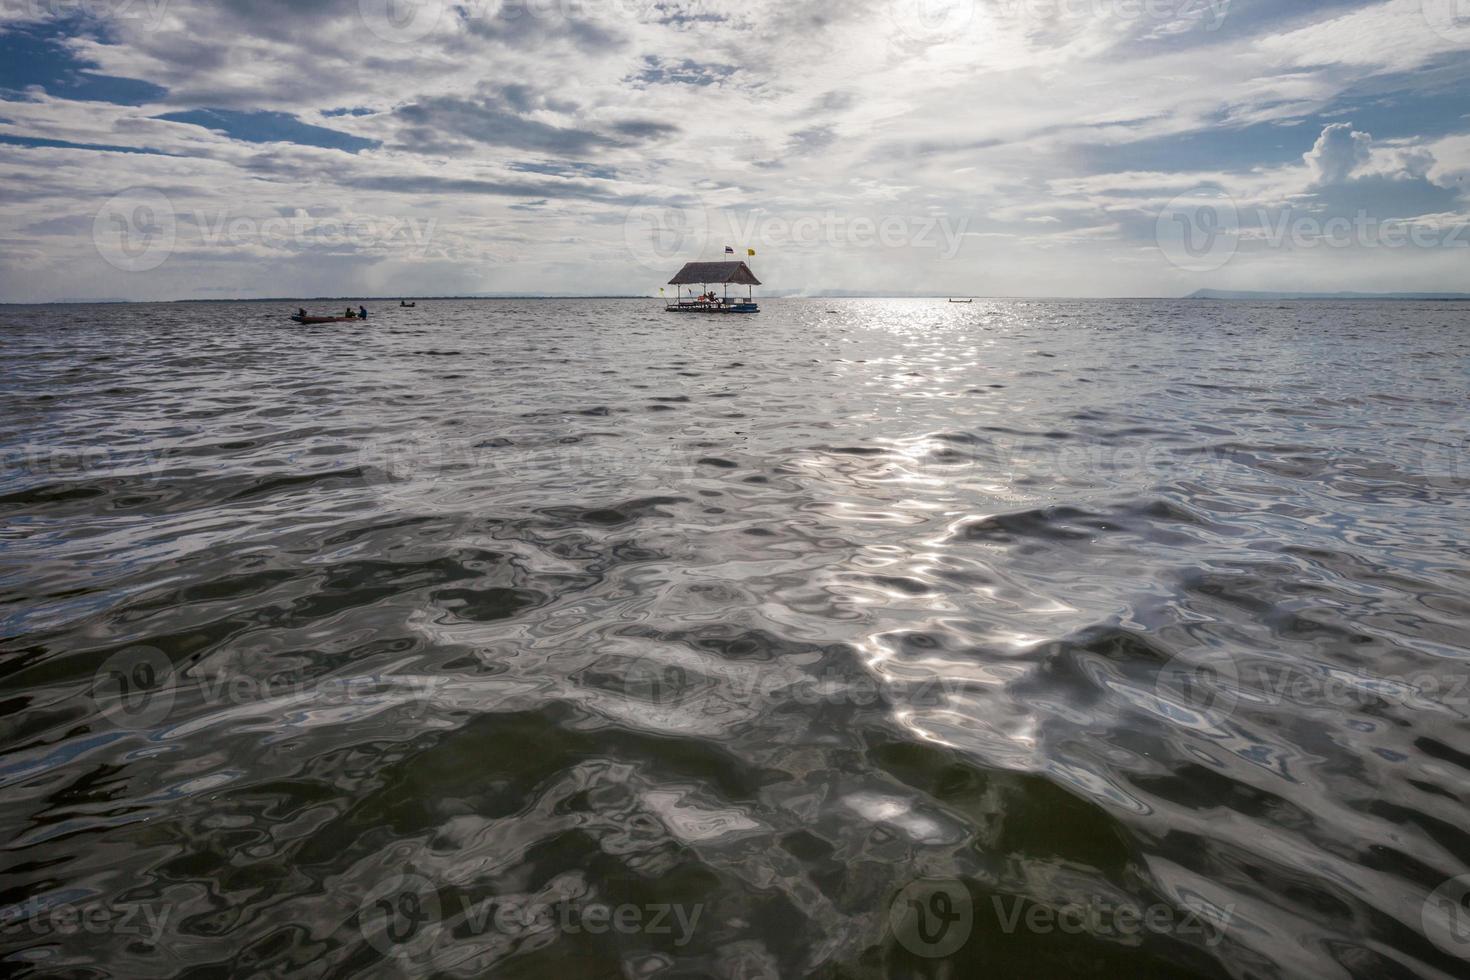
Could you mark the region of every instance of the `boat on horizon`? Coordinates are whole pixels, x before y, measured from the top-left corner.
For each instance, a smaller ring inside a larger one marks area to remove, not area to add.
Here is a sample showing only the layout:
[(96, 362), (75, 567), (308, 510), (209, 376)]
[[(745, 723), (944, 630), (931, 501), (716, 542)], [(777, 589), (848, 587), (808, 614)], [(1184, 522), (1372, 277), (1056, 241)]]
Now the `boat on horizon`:
[(342, 322), (361, 322), (361, 318), (357, 317), (333, 316), (318, 316), (294, 314), (289, 318), (295, 323), (307, 325), (322, 324)]
[[(667, 284), (676, 287), (676, 295), (673, 302), (666, 301), (665, 308), (666, 312), (747, 314), (759, 312), (759, 306), (753, 299), (753, 286), (762, 284), (744, 261), (722, 261), (718, 262), (688, 262)], [(731, 300), (728, 296), (728, 287), (732, 284), (748, 286), (748, 300)], [(701, 285), (701, 293), (696, 297), (692, 295), (686, 299), (679, 291), (680, 287), (696, 285)], [(724, 285), (723, 295), (717, 296), (712, 289), (705, 291), (712, 285)]]

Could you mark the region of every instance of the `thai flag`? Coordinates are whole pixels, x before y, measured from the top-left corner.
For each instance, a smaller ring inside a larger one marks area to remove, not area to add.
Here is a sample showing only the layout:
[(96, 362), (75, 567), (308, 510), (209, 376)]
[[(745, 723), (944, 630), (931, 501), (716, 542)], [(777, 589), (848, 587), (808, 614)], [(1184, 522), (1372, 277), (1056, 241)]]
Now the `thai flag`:
[(735, 253), (734, 249), (730, 246), (726, 246), (724, 252), (728, 255), (734, 255)]

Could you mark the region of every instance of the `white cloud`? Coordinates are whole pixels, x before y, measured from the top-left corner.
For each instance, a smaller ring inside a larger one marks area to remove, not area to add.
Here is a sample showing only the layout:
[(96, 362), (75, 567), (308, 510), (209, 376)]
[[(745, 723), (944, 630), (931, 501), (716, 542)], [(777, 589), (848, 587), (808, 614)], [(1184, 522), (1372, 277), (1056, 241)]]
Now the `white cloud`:
[(1349, 178), (1354, 171), (1368, 162), (1371, 154), (1372, 139), (1371, 135), (1353, 130), (1350, 123), (1337, 123), (1326, 126), (1312, 149), (1304, 155), (1304, 159), (1315, 174), (1315, 184), (1320, 185), (1340, 184)]
[(1276, 36), (1261, 38), (1260, 47), (1282, 65), (1294, 67), (1341, 65), (1387, 72), (1409, 72), (1421, 67), (1444, 53), (1463, 50), (1463, 44), (1433, 29), (1426, 6), (1436, 3), (1452, 3), (1456, 0), (1386, 0)]

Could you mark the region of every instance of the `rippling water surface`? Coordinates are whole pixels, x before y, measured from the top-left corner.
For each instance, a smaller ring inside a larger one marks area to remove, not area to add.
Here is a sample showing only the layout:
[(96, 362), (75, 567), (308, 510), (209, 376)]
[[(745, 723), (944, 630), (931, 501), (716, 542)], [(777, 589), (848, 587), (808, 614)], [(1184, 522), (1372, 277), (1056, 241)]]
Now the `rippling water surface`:
[(11, 975), (912, 976), (1457, 976), (1470, 969), (1463, 881), (1470, 864), (1470, 577), (1467, 385), (1470, 309), (1458, 304), (1277, 304), (770, 300), (757, 318), (675, 318), (637, 301), (427, 302), (355, 325), (294, 329), (281, 303), (8, 309), (0, 313), (0, 648), (0, 962)]

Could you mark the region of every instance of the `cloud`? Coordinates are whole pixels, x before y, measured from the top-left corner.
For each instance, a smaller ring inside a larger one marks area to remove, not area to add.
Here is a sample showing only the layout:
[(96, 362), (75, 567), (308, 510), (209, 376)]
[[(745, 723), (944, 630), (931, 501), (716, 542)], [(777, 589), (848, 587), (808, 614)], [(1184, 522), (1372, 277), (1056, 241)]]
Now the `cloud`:
[(547, 3), (542, 0), (506, 0), (497, 7), (498, 16), (473, 16), (463, 8), (459, 14), (468, 32), (478, 38), (521, 46), (553, 43), (565, 39), (582, 50), (606, 51), (625, 47), (629, 42), (621, 31), (584, 14), (579, 3)]
[(829, 125), (816, 125), (799, 130), (791, 134), (788, 146), (788, 151), (796, 154), (817, 153), (833, 145), (837, 138), (833, 127)]
[(630, 137), (636, 141), (644, 141), (670, 135), (679, 131), (680, 127), (675, 124), (662, 122), (654, 120), (624, 120), (612, 124), (612, 130), (624, 136)]
[(604, 128), (555, 125), (535, 117), (574, 113), (577, 107), (569, 103), (554, 104), (519, 85), (508, 85), (497, 94), (474, 100), (446, 96), (427, 99), (394, 108), (391, 116), (403, 125), (397, 148), (420, 153), (454, 154), (466, 150), (469, 143), (540, 152), (555, 157), (581, 157), (608, 146), (633, 145), (677, 132), (677, 124), (645, 119), (610, 120)]
[(399, 147), (419, 152), (434, 153), (455, 153), (467, 142), (542, 152), (557, 156), (585, 155), (598, 142), (599, 134), (593, 130), (545, 123), (516, 111), (512, 100), (491, 98), (472, 100), (445, 96), (427, 99), (395, 108), (393, 114), (397, 121), (406, 124), (400, 131)]
[(1343, 183), (1352, 175), (1353, 171), (1367, 163), (1371, 157), (1372, 138), (1370, 134), (1355, 131), (1350, 123), (1337, 123), (1326, 126), (1312, 149), (1304, 155), (1304, 160), (1316, 175), (1314, 183), (1319, 186), (1329, 186)]
[(1297, 67), (1337, 65), (1387, 72), (1408, 72), (1422, 67), (1459, 48), (1455, 42), (1432, 29), (1429, 17), (1433, 3), (1449, 6), (1459, 0), (1386, 0), (1382, 2), (1362, 4), (1337, 16), (1320, 17), (1296, 30), (1263, 38), (1260, 46), (1282, 64)]

